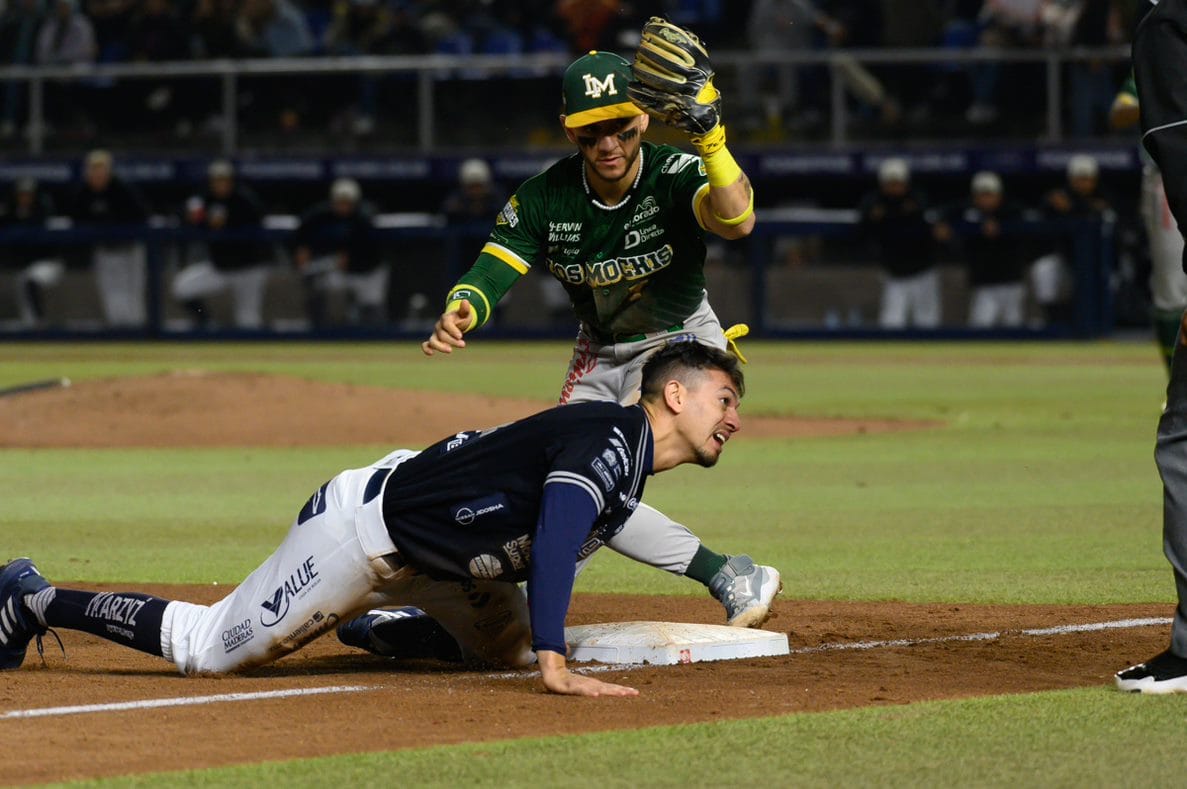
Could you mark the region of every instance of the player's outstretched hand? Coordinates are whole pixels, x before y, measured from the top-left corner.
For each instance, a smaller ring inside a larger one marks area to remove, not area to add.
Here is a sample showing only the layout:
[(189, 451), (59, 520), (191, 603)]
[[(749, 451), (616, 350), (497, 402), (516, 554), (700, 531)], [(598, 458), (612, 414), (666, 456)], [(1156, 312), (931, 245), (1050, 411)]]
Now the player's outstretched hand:
[(465, 348), (464, 333), (474, 319), (472, 305), (466, 300), (460, 300), (458, 309), (444, 312), (439, 318), (429, 339), (422, 343), (422, 351), (427, 356), (431, 356), (438, 352), (449, 354), (455, 348)]
[(606, 682), (593, 678), (572, 673), (566, 668), (564, 656), (558, 653), (542, 650), (537, 653), (542, 676), (546, 689), (554, 693), (565, 695), (574, 695), (590, 697), (608, 696), (627, 697), (638, 696), (640, 691), (631, 687)]

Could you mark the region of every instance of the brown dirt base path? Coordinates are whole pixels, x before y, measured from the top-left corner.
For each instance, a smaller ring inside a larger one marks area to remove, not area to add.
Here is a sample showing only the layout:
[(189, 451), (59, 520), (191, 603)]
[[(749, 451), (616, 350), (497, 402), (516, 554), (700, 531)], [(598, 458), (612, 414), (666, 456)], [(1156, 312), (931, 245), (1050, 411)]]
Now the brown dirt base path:
[[(66, 658), (48, 644), (45, 668), (33, 653), (20, 671), (0, 674), (0, 732), (5, 768), (0, 781), (28, 783), (480, 741), (767, 716), (789, 713), (1108, 684), (1112, 672), (1164, 649), (1168, 628), (1158, 626), (1032, 637), (1018, 630), (1172, 614), (1170, 605), (1081, 607), (926, 605), (781, 601), (768, 628), (788, 632), (793, 650), (845, 642), (932, 638), (991, 631), (1008, 631), (995, 640), (942, 642), (862, 650), (801, 652), (785, 657), (612, 671), (599, 676), (640, 688), (640, 698), (579, 699), (547, 695), (529, 672), (468, 671), (442, 664), (386, 661), (343, 646), (331, 634), (273, 665), (248, 674), (214, 678), (181, 678), (166, 662), (79, 633), (65, 632)], [(571, 624), (627, 620), (718, 621), (721, 608), (711, 599), (577, 595), (570, 618)], [(363, 692), (41, 718), (4, 719), (4, 713), (32, 708), (337, 685), (364, 685)], [(227, 592), (226, 587), (142, 587), (161, 596), (211, 602)]]
[[(418, 391), (318, 381), (250, 373), (209, 373), (198, 370), (143, 377), (84, 381), (69, 387), (0, 397), (0, 447), (78, 447), (313, 446), (371, 444), (423, 447), (460, 430), (490, 427), (530, 415), (552, 405), (550, 401)], [(877, 433), (933, 427), (936, 423), (899, 420), (752, 416), (743, 414), (743, 438), (791, 438)]]

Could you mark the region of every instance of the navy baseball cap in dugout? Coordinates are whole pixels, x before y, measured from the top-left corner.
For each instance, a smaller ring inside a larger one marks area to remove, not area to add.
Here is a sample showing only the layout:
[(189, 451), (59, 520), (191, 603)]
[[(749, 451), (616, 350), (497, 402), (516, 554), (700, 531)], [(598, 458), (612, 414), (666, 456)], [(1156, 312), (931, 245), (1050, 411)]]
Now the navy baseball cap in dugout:
[(642, 110), (630, 100), (627, 94), (627, 85), (631, 78), (631, 68), (629, 62), (617, 54), (594, 50), (572, 63), (565, 71), (562, 92), (566, 127), (575, 128), (613, 119), (634, 117), (643, 114)]

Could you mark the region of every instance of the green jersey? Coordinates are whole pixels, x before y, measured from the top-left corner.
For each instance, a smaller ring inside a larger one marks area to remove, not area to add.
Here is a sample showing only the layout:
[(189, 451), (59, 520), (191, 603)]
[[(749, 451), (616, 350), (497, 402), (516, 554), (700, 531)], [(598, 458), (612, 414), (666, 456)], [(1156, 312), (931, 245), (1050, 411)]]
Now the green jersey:
[(643, 142), (640, 149), (641, 165), (636, 183), (621, 202), (612, 208), (601, 203), (585, 182), (583, 157), (574, 153), (523, 183), (496, 218), (495, 226), (476, 263), (449, 293), (448, 301), (469, 300), (477, 312), (475, 326), (485, 323), (495, 302), (533, 265), (542, 265), (566, 287), (577, 316), (600, 342), (614, 342), (614, 338), (668, 329), (680, 324), (700, 306), (704, 290), (705, 232), (697, 211), (709, 188), (702, 160), (671, 146)]

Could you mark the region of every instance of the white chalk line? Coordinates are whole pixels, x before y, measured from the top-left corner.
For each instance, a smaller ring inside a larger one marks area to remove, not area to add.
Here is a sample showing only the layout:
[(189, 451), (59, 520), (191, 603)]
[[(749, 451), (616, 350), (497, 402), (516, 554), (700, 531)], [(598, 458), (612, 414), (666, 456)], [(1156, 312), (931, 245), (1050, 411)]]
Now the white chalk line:
[[(1151, 626), (1164, 626), (1172, 623), (1172, 618), (1135, 618), (1102, 622), (1036, 628), (982, 632), (913, 639), (900, 639), (826, 643), (812, 647), (791, 648), (789, 654), (811, 654), (828, 652), (910, 647), (943, 643), (989, 641), (1012, 635), (1039, 637)], [(569, 669), (577, 673), (585, 674), (627, 670), (641, 667), (645, 664), (601, 664), (593, 666), (580, 666)], [(508, 672), (484, 675), (491, 679), (504, 679), (527, 678), (539, 676), (539, 672)]]
[(133, 710), (181, 706), (189, 706), (228, 702), (234, 702), (340, 693), (358, 692), (375, 689), (375, 686), (329, 686), (325, 687), (303, 688), (269, 691), (235, 693), (201, 696), (148, 699), (136, 701), (17, 710), (0, 713), (0, 719), (32, 718)]
[[(1172, 618), (1137, 618), (1085, 624), (961, 634), (928, 638), (828, 643), (816, 646), (790, 649), (790, 654), (809, 654), (826, 652), (908, 647), (941, 643), (986, 641), (999, 639), (1008, 635), (1042, 636), (1061, 635), (1172, 624)], [(128, 702), (19, 710), (0, 713), (0, 719), (27, 718), (204, 704), (363, 691), (374, 689), (375, 686), (331, 686), (319, 688), (310, 688), (226, 694), (207, 696), (154, 699)], [(575, 673), (588, 674), (622, 671), (640, 668), (646, 664), (599, 664), (570, 667)], [(539, 672), (512, 671), (484, 674), (485, 679), (525, 679), (539, 677)]]
[(790, 654), (807, 654), (823, 652), (903, 647), (941, 643), (985, 641), (996, 640), (1009, 635), (1042, 636), (1060, 635), (1171, 624), (1172, 618), (1141, 618), (1072, 625), (1065, 625), (1043, 628), (995, 631), (915, 639), (900, 639), (873, 641), (828, 643), (812, 647), (797, 648), (790, 650)]

